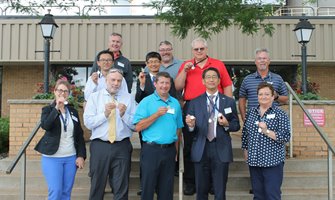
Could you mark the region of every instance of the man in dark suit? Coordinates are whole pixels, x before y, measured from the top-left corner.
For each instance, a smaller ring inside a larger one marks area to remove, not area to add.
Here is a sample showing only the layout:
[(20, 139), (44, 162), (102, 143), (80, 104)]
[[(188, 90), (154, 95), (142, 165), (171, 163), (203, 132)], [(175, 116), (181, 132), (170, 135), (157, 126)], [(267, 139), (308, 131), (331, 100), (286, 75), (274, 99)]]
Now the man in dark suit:
[[(159, 71), (161, 64), (161, 59), (162, 61), (161, 55), (157, 52), (149, 52), (146, 56), (146, 64), (148, 68), (149, 73), (141, 72), (140, 73), (138, 79), (136, 92), (135, 99), (138, 104), (143, 98), (150, 95), (155, 92), (154, 80), (156, 75)], [(172, 97), (176, 98), (176, 91), (173, 80), (171, 77), (171, 87), (169, 91), (169, 93)]]
[(240, 126), (236, 108), (235, 100), (218, 92), (218, 86), (220, 83), (220, 72), (215, 68), (211, 67), (203, 71), (202, 77), (202, 81), (206, 88), (206, 92), (195, 99), (191, 100), (187, 111), (186, 122), (189, 128), (190, 134), (194, 134), (194, 138), (191, 151), (191, 158), (194, 163), (197, 200), (204, 200), (208, 199), (208, 195), (211, 177), (213, 181), (215, 199), (226, 199), (225, 194), (228, 175), (229, 163), (233, 161), (232, 147), (230, 133), (240, 130)]

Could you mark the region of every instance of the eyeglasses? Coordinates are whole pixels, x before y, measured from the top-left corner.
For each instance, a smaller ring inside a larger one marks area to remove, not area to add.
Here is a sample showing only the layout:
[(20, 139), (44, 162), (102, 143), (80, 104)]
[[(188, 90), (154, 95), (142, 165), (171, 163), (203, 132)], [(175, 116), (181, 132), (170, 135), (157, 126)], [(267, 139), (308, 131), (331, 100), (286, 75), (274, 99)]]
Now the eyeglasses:
[(162, 61), (156, 60), (152, 60), (154, 61), (151, 60), (146, 62), (148, 63), (146, 64), (160, 64), (161, 62)]
[(110, 69), (108, 73), (110, 74), (113, 73), (117, 72), (121, 74), (123, 77), (123, 71), (119, 69), (113, 68), (111, 69)]
[(218, 76), (216, 75), (211, 75), (213, 76), (208, 75), (204, 77), (206, 78), (204, 79), (208, 79), (206, 80), (211, 79), (218, 79)]
[(113, 62), (113, 59), (101, 59), (98, 61), (102, 62), (106, 62), (104, 63), (110, 62), (108, 63)]
[(159, 49), (159, 52), (169, 52), (173, 50), (172, 48), (169, 48), (165, 49)]
[(194, 48), (193, 50), (197, 52), (201, 52), (205, 50), (205, 47), (200, 47), (202, 48)]
[(56, 89), (57, 92), (61, 94), (64, 93), (64, 94), (68, 94), (69, 92), (69, 90)]

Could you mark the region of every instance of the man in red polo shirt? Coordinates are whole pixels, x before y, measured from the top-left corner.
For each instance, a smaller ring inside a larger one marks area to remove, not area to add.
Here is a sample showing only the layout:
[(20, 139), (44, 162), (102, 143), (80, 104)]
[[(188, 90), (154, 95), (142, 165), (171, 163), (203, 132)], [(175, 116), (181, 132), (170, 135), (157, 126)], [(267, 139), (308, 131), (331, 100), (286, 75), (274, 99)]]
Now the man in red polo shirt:
[[(190, 60), (184, 62), (179, 69), (178, 74), (175, 80), (175, 86), (177, 91), (181, 91), (184, 90), (184, 95), (185, 104), (183, 108), (184, 114), (187, 109), (188, 105), (188, 101), (192, 100), (202, 94), (206, 91), (206, 87), (202, 84), (202, 74), (204, 70), (210, 67), (217, 68), (220, 74), (220, 83), (218, 87), (219, 92), (224, 94), (232, 98), (232, 82), (230, 77), (223, 62), (219, 60), (212, 58), (207, 55), (208, 49), (207, 41), (202, 38), (197, 38), (192, 41), (192, 51), (194, 58)], [(190, 154), (193, 138), (193, 134), (188, 132), (187, 128), (183, 128), (184, 144), (184, 162), (185, 166), (184, 177), (184, 185), (185, 183), (184, 192), (185, 195), (193, 195), (195, 192), (194, 167), (193, 163), (191, 161)]]

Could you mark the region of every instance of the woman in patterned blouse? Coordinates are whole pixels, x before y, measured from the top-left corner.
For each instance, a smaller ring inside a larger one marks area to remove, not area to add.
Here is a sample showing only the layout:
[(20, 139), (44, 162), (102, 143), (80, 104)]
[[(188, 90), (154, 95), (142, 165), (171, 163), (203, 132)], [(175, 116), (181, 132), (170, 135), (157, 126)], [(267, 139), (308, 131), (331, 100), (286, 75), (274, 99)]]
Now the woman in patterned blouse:
[(272, 85), (266, 82), (264, 82), (259, 84), (257, 90), (259, 106), (248, 110), (242, 133), (242, 148), (244, 152), (244, 158), (249, 166), (250, 176), (251, 174), (252, 189), (254, 193), (254, 200), (276, 200), (281, 199), (281, 188), (283, 177), (283, 171), (285, 156), (285, 144), (290, 140), (290, 126), (287, 114), (279, 108), (273, 105), (274, 97), (274, 89)]

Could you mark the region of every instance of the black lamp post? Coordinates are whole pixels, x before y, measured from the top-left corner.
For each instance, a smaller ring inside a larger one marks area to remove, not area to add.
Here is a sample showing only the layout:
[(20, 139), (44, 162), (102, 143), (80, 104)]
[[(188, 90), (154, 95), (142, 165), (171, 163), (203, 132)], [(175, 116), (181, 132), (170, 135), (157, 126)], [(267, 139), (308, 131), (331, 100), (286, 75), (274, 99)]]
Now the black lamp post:
[(307, 53), (306, 44), (309, 42), (314, 28), (308, 20), (309, 19), (303, 18), (302, 18), (296, 26), (297, 27), (293, 30), (295, 33), (298, 41), (301, 45), (301, 49), (302, 69), (302, 88), (303, 94), (306, 94), (307, 92)]
[(50, 51), (50, 40), (53, 39), (55, 33), (58, 26), (55, 22), (53, 15), (50, 14), (50, 9), (49, 11), (48, 9), (49, 13), (44, 16), (39, 24), (41, 27), (42, 34), (45, 40), (44, 43), (44, 93), (48, 93), (49, 91), (49, 71)]

